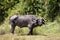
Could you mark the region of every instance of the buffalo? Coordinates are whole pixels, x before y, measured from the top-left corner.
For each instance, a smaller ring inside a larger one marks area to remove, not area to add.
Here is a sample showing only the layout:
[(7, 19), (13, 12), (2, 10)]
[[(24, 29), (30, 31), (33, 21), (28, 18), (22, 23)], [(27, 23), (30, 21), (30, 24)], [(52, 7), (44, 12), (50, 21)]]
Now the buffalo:
[(38, 26), (42, 26), (40, 25), (44, 24), (44, 19), (42, 18), (38, 18), (34, 15), (14, 15), (10, 17), (11, 29), (11, 33), (15, 34), (14, 33), (15, 27), (17, 26), (21, 28), (26, 27), (28, 27), (30, 30), (28, 34), (31, 34), (32, 36), (33, 32), (33, 28), (34, 28)]

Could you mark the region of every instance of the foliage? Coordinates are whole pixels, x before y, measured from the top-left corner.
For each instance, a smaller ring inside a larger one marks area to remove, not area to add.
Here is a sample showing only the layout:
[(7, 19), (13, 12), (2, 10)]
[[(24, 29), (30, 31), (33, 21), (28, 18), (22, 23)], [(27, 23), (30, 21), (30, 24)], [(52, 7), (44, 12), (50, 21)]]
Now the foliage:
[[(9, 18), (11, 15), (14, 15), (14, 14), (20, 14), (20, 15), (33, 14), (33, 15), (37, 15), (38, 17), (42, 17), (48, 20), (48, 21), (57, 21), (57, 23), (53, 25), (47, 26), (46, 25), (51, 24), (52, 24), (47, 22), (48, 24), (45, 25), (41, 27), (38, 27), (33, 30), (34, 34), (49, 34), (53, 32), (53, 35), (54, 33), (58, 33), (59, 32), (60, 33), (60, 31), (59, 31), (59, 24), (60, 24), (60, 0), (0, 0), (0, 24), (1, 22), (4, 24), (0, 25), (1, 27), (0, 27), (0, 34), (4, 34), (8, 32), (9, 33), (11, 30), (10, 30)], [(20, 28), (17, 28), (16, 31), (14, 32), (19, 33), (20, 36), (20, 33), (22, 34), (23, 33), (23, 34), (27, 34), (28, 31), (28, 29), (25, 30), (25, 28), (21, 29)], [(3, 21), (5, 21), (3, 22)], [(2, 27), (4, 27), (2, 28)], [(53, 22), (52, 22), (53, 23)], [(3, 29), (4, 28), (4, 29)], [(19, 31), (18, 31), (19, 30)]]
[(4, 20), (6, 16), (7, 18), (8, 14), (8, 12), (7, 14), (8, 9), (13, 7), (17, 2), (18, 4), (18, 1), (16, 0), (0, 0), (0, 22)]
[[(0, 16), (1, 14), (0, 19), (0, 21), (4, 20), (6, 16), (16, 14), (22, 14), (23, 15), (28, 14), (32, 14), (46, 18), (48, 18), (48, 20), (52, 20), (52, 22), (59, 13), (57, 15), (57, 13), (59, 10), (59, 6), (60, 2), (59, 4), (60, 1), (58, 0), (28, 0), (30, 1), (26, 0), (0, 0), (0, 8), (1, 6), (0, 11)], [(1, 19), (1, 17), (2, 17), (2, 18)]]

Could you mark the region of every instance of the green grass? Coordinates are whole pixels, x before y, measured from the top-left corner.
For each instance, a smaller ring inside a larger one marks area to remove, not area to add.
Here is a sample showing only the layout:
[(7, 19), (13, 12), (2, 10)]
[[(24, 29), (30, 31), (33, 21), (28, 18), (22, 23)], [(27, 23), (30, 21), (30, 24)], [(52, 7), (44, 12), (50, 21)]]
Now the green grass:
[(60, 34), (60, 24), (53, 22), (48, 24), (41, 26), (43, 27), (36, 27), (34, 30), (34, 34), (39, 34), (44, 35), (48, 35), (53, 34), (51, 35), (56, 34)]
[(42, 35), (34, 36), (30, 36), (32, 35), (28, 36), (27, 35), (23, 36), (19, 36), (15, 34), (15, 35), (10, 34), (6, 34), (4, 35), (0, 35), (0, 40), (60, 40), (60, 36), (40, 36)]

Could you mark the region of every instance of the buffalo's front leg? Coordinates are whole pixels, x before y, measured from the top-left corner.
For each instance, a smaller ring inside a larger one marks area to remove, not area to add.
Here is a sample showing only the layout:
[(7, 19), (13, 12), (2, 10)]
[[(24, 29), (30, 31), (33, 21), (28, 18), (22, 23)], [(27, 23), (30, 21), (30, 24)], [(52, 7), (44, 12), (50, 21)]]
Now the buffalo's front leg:
[(29, 29), (29, 31), (28, 35), (33, 35), (33, 29), (32, 25), (28, 25)]
[(33, 28), (30, 28), (29, 34), (33, 35)]
[(15, 24), (11, 24), (11, 33), (15, 34), (14, 33), (15, 27), (16, 25)]

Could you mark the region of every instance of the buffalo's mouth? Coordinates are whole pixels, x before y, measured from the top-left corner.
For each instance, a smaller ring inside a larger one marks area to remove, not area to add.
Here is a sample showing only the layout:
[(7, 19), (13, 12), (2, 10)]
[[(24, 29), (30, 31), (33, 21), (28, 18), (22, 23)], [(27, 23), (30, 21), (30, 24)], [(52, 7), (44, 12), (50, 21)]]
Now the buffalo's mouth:
[(41, 26), (41, 25), (45, 24), (45, 23), (44, 19), (38, 19), (37, 21), (37, 25)]

